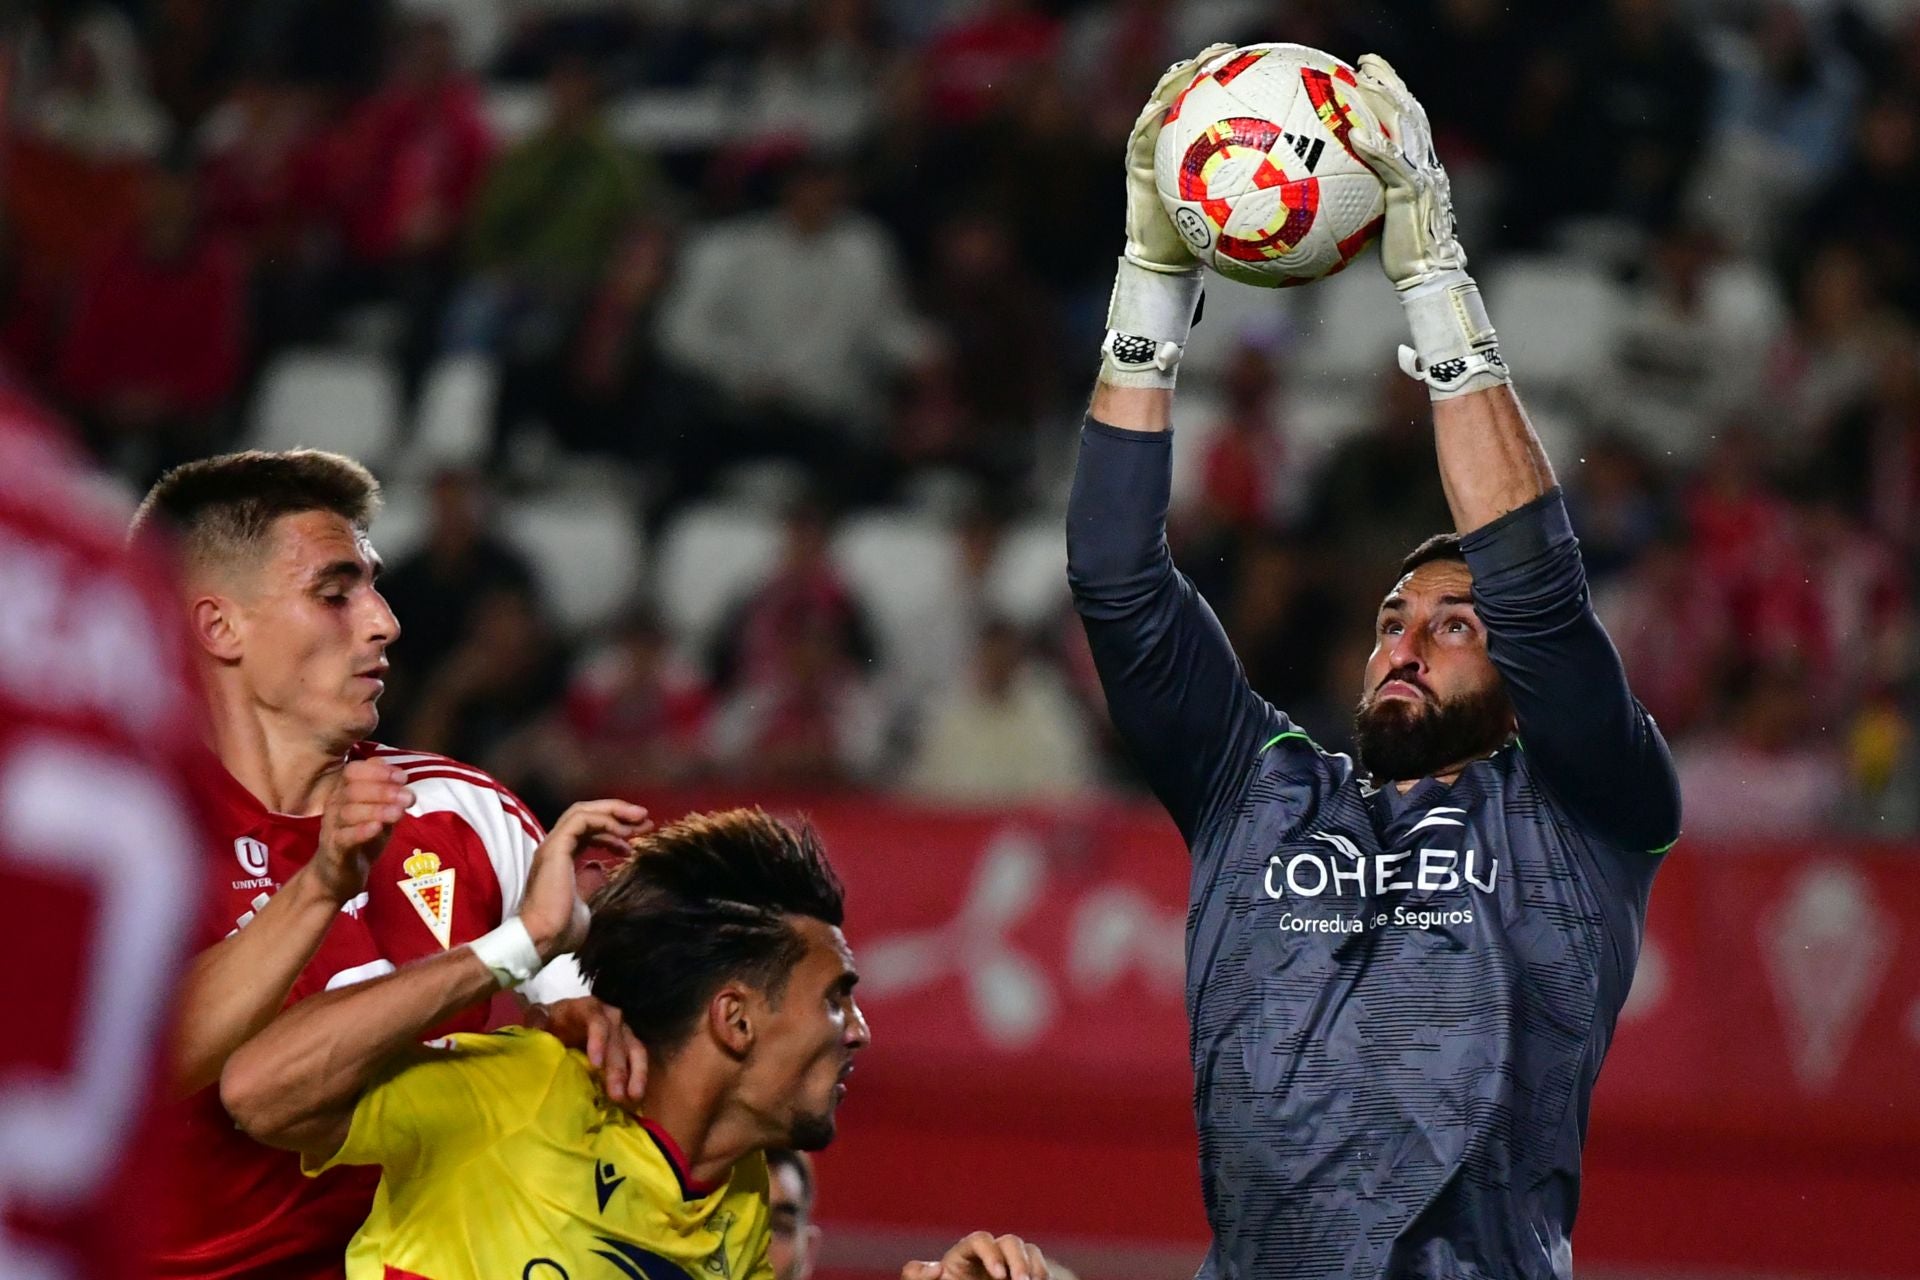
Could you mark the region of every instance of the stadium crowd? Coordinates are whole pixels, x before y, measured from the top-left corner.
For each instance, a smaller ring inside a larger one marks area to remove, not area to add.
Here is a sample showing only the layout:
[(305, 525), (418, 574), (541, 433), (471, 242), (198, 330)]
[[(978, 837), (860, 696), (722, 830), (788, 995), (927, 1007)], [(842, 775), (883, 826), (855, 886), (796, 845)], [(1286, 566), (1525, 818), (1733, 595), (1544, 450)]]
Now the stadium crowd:
[[(549, 819), (574, 797), (713, 778), (770, 786), (886, 785), (974, 803), (1126, 783), (1061, 581), (1047, 607), (1004, 608), (996, 572), (1029, 517), (1054, 530), (1117, 247), (1121, 149), (1143, 82), (1207, 40), (1279, 39), (1392, 57), (1429, 106), (1479, 273), (1567, 484), (1599, 603), (1640, 695), (1677, 746), (1691, 833), (1920, 830), (1920, 696), (1913, 590), (1920, 538), (1920, 14), (1899, 0), (1586, 0), (1543, 13), (1484, 0), (738, 0), (694, 5), (668, 0), (46, 0), (17, 50), (0, 250), (0, 356), (135, 487), (172, 463), (252, 441), (282, 358), (318, 348), (378, 357), (410, 422), (450, 360), (487, 370), (473, 445), (457, 458), (401, 434), (381, 470), (420, 494), (418, 536), (390, 553), (383, 585), (403, 625), (382, 727), (396, 740), (489, 767)], [(1362, 296), (1391, 296), (1372, 268), (1281, 298), (1218, 285), (1186, 366), (1174, 538), (1261, 691), (1335, 748), (1344, 745), (1379, 581), (1407, 548), (1447, 525), (1422, 387), (1387, 372), (1397, 315), (1369, 328)], [(779, 510), (777, 548), (702, 632), (690, 632), (647, 586), (588, 626), (555, 614), (548, 565), (490, 517), (497, 496), (616, 491), (618, 514), (656, 546), (714, 502)], [(878, 511), (916, 511), (940, 526), (953, 589), (899, 638), (843, 561), (837, 522)]]

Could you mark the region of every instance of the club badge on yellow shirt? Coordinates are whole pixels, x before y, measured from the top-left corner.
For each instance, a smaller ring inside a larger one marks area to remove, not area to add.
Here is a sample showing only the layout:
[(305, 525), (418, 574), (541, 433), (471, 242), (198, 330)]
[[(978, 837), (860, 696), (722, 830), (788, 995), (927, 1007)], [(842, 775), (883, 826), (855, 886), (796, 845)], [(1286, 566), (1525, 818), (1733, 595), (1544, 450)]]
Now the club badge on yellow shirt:
[(444, 950), (450, 945), (456, 870), (452, 868), (442, 869), (438, 854), (416, 848), (403, 864), (409, 877), (398, 881), (398, 885)]

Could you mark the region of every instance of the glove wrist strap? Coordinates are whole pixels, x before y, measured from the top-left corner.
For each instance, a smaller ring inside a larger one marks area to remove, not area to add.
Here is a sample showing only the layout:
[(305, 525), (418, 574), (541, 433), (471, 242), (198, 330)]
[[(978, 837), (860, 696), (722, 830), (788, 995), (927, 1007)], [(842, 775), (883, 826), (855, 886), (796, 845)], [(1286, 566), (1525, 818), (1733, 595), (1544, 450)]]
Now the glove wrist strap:
[(1511, 379), (1476, 283), (1461, 269), (1446, 271), (1401, 293), (1401, 300), (1412, 332), (1413, 346), (1400, 348), (1401, 370), (1428, 385), (1431, 399), (1445, 399), (1507, 383)]
[(1108, 312), (1108, 331), (1102, 345), (1101, 380), (1111, 385), (1172, 389), (1178, 365), (1192, 327), (1202, 288), (1201, 268), (1173, 272), (1148, 269), (1123, 257), (1119, 263)]

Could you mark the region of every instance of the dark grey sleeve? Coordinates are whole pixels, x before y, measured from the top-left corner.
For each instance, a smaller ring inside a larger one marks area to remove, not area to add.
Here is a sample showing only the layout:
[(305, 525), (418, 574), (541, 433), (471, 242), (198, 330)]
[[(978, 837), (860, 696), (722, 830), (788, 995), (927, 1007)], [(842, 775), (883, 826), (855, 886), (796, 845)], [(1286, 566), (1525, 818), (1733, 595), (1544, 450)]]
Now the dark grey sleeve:
[(1285, 719), (1253, 691), (1216, 617), (1189, 580), (1173, 567), (1164, 532), (1171, 484), (1171, 434), (1124, 431), (1090, 420), (1085, 424), (1067, 518), (1068, 575), (1117, 732), (1190, 844), (1212, 808), (1254, 761), (1262, 741), (1289, 728)]
[(1621, 661), (1592, 607), (1583, 566), (1558, 488), (1464, 536), (1463, 546), (1472, 575), (1475, 606), (1488, 632), (1490, 657), (1503, 676), (1515, 708), (1522, 748), (1538, 777), (1576, 820), (1610, 844), (1629, 851), (1658, 850), (1669, 846), (1679, 835), (1680, 801), (1677, 779), (1667, 746), (1656, 724), (1630, 692)]

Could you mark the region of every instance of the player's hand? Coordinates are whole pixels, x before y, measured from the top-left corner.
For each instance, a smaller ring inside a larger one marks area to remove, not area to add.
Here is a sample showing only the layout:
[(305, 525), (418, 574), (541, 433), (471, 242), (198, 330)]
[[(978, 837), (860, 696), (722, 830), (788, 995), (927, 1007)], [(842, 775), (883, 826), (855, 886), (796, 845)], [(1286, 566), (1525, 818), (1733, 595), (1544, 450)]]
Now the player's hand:
[(626, 854), (632, 842), (653, 828), (645, 807), (625, 801), (608, 799), (577, 803), (569, 808), (535, 852), (519, 915), (543, 960), (574, 950), (584, 938), (588, 912), (578, 892), (575, 867), (575, 856), (590, 845), (602, 844)]
[(600, 1071), (604, 1092), (617, 1105), (636, 1105), (644, 1094), (648, 1065), (645, 1047), (625, 1024), (619, 1010), (592, 997), (578, 997), (544, 1006), (543, 1028), (570, 1048), (582, 1049), (591, 1064)]
[(1039, 1248), (1013, 1235), (994, 1236), (984, 1230), (972, 1233), (955, 1244), (936, 1262), (910, 1261), (903, 1266), (900, 1280), (1049, 1280), (1051, 1273)]
[(1404, 291), (1466, 266), (1466, 255), (1456, 239), (1449, 178), (1434, 152), (1427, 113), (1388, 62), (1377, 54), (1365, 54), (1357, 63), (1357, 90), (1373, 121), (1363, 122), (1348, 135), (1355, 150), (1381, 180), (1386, 190), (1386, 209), (1381, 241), (1382, 266), (1397, 288)]
[(1159, 134), (1173, 102), (1197, 77), (1205, 63), (1234, 46), (1215, 43), (1192, 58), (1174, 64), (1161, 77), (1131, 130), (1127, 146), (1127, 241), (1123, 257), (1142, 268), (1163, 273), (1195, 273), (1200, 267), (1164, 210), (1155, 183), (1155, 152)]
[(403, 770), (375, 758), (349, 762), (324, 810), (316, 854), (309, 865), (321, 888), (332, 899), (344, 904), (364, 890), (373, 861), (383, 852), (394, 828), (414, 799)]

